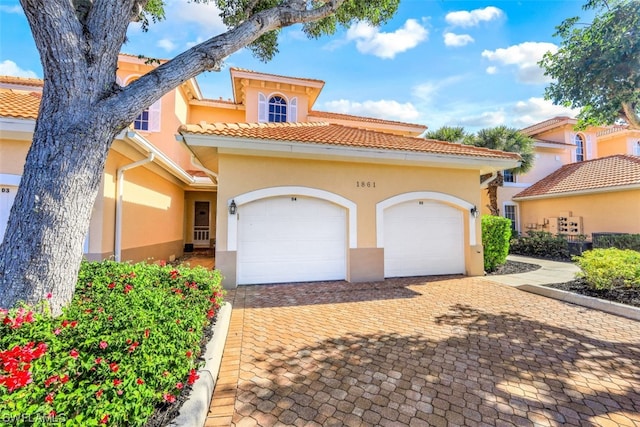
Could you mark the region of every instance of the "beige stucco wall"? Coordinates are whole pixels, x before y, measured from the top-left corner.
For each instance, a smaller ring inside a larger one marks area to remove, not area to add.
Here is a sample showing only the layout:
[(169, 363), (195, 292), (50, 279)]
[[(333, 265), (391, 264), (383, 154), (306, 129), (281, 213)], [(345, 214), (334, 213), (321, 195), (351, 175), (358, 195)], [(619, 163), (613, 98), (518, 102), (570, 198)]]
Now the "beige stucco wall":
[(235, 123), (248, 121), (245, 118), (245, 110), (243, 109), (218, 108), (214, 107), (198, 105), (191, 105), (189, 109), (189, 114), (188, 123), (196, 124), (201, 122), (212, 123), (218, 122), (221, 123)]
[[(357, 245), (358, 254), (354, 254), (355, 248), (350, 250), (350, 261), (355, 269), (364, 271), (370, 262), (383, 260), (381, 249), (377, 248), (376, 225), (376, 204), (388, 198), (409, 192), (430, 191), (451, 195), (475, 205), (480, 203), (480, 193), (478, 189), (478, 171), (390, 165), (295, 159), (272, 158), (219, 154), (220, 182), (218, 197), (217, 250), (216, 264), (229, 277), (228, 269), (235, 268), (235, 255), (227, 251), (227, 229), (228, 223), (227, 204), (237, 196), (259, 189), (282, 186), (298, 186), (324, 190), (343, 197), (357, 204)], [(464, 211), (465, 258), (467, 275), (478, 275), (483, 273), (482, 251), (480, 244), (480, 223), (476, 220), (476, 234), (478, 238), (478, 246), (469, 246), (469, 211)], [(375, 183), (375, 187), (357, 187), (357, 181)], [(241, 215), (241, 206), (238, 211)]]
[(22, 175), (26, 157), (31, 141), (21, 141), (0, 139), (0, 173), (16, 175)]
[(583, 233), (589, 236), (594, 232), (613, 232), (640, 233), (640, 190), (632, 190), (558, 198), (553, 198), (523, 201), (519, 201), (522, 224), (531, 223), (541, 224), (543, 218), (558, 217), (560, 212), (571, 212), (572, 216), (583, 217)]
[[(149, 258), (164, 259), (181, 256), (183, 239), (184, 191), (178, 186), (162, 178), (142, 166), (124, 172), (124, 182), (122, 216), (122, 259), (137, 261)], [(117, 189), (116, 181), (117, 169), (134, 161), (111, 150), (107, 159), (101, 193), (96, 206), (101, 206), (101, 230), (96, 234), (101, 236), (101, 241), (96, 242), (93, 233), (90, 237), (91, 258), (98, 258), (112, 255), (114, 251), (115, 233), (115, 217)]]

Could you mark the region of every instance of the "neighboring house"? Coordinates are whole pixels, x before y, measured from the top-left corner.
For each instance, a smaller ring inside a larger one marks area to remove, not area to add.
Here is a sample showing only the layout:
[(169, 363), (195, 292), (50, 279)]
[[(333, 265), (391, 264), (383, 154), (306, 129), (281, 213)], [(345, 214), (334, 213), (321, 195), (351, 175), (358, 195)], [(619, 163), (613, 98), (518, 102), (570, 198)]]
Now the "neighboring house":
[[(567, 117), (556, 117), (520, 130), (525, 134), (535, 139), (535, 158), (533, 168), (527, 174), (515, 175), (506, 170), (504, 186), (498, 190), (498, 199), (501, 215), (512, 219), (514, 229), (520, 232), (531, 230), (541, 230), (573, 236), (589, 236), (594, 232), (639, 232), (637, 209), (639, 201), (637, 192), (626, 192), (634, 186), (633, 177), (640, 173), (640, 166), (633, 156), (640, 156), (640, 131), (620, 126), (589, 128), (584, 131), (575, 131), (577, 120)], [(597, 206), (605, 200), (612, 200), (611, 206), (628, 206), (627, 210), (607, 210), (607, 206)], [(483, 206), (487, 204), (483, 194)]]
[[(483, 260), (477, 207), (480, 203), (478, 176), (517, 166), (520, 157), (515, 154), (420, 138), (426, 126), (313, 110), (314, 105), (324, 85), (324, 81), (273, 75), (234, 68), (230, 70), (234, 100), (204, 100), (194, 79), (188, 81), (142, 113), (130, 127), (116, 138), (108, 157), (85, 248), (86, 258), (99, 259), (113, 256), (121, 260), (168, 259), (181, 256), (184, 248), (215, 247), (216, 267), (223, 272), (225, 285), (328, 280), (369, 281), (387, 277), (444, 274), (483, 275)], [(0, 226), (5, 226), (13, 195), (18, 186), (35, 121), (42, 84), (39, 80), (0, 77), (0, 186), (2, 190)], [(118, 73), (119, 84), (125, 85), (152, 68), (135, 56), (121, 55)]]

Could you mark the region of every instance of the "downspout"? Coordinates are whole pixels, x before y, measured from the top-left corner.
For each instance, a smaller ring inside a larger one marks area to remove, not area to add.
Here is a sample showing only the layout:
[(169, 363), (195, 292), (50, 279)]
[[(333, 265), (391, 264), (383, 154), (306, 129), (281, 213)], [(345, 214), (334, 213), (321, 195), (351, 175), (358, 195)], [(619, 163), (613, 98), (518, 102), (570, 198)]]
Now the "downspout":
[(117, 169), (117, 190), (116, 205), (115, 228), (115, 236), (114, 253), (115, 261), (119, 262), (121, 261), (122, 231), (122, 209), (123, 195), (124, 173), (127, 170), (152, 162), (155, 157), (155, 153), (150, 153), (148, 157), (144, 159), (125, 165)]
[(215, 183), (217, 186), (218, 182), (218, 177), (217, 173), (214, 172), (200, 164), (195, 163), (195, 157), (192, 153), (190, 157), (190, 162), (192, 166), (208, 174), (209, 175), (214, 177), (216, 182)]

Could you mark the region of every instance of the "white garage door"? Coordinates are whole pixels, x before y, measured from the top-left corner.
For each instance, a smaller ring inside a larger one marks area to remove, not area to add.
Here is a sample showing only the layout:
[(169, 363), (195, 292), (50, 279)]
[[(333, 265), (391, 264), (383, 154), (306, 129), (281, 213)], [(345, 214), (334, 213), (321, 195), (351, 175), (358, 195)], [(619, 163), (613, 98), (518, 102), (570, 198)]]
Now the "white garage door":
[(388, 208), (384, 211), (384, 267), (385, 277), (402, 277), (426, 275), (453, 274), (465, 273), (464, 254), (464, 238), (463, 215), (461, 211), (450, 206), (439, 202), (425, 200), (405, 202)]
[(0, 243), (3, 238), (5, 233), (10, 211), (14, 201), (18, 188), (15, 186), (4, 185), (0, 185)]
[(341, 280), (346, 278), (346, 209), (332, 203), (319, 199), (296, 196), (285, 196), (258, 200), (242, 206), (238, 209), (238, 240), (237, 255), (238, 259), (237, 272), (238, 284), (253, 284), (332, 280)]

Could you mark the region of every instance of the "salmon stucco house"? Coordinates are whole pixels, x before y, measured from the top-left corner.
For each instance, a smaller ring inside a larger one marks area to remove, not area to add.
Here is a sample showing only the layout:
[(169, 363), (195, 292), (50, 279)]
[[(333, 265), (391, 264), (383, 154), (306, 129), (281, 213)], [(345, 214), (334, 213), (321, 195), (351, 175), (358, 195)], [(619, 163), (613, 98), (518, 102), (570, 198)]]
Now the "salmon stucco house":
[[(224, 274), (224, 285), (331, 280), (368, 281), (389, 277), (446, 274), (483, 275), (483, 255), (478, 217), (480, 202), (479, 175), (516, 167), (520, 157), (516, 154), (420, 138), (426, 126), (394, 121), (318, 111), (313, 108), (325, 83), (321, 80), (280, 76), (234, 68), (230, 70), (233, 100), (203, 98), (195, 80), (191, 79), (143, 112), (133, 124), (116, 138), (109, 155), (85, 246), (87, 259), (113, 257), (124, 260), (171, 259), (197, 247), (215, 248), (215, 265)], [(12, 199), (18, 186), (36, 117), (42, 81), (5, 77), (0, 79), (0, 187), (0, 229), (3, 233)], [(151, 69), (138, 57), (121, 54), (118, 80), (123, 86)]]
[[(555, 117), (525, 128), (520, 131), (534, 139), (535, 158), (533, 168), (525, 174), (516, 175), (504, 170), (504, 186), (498, 189), (498, 206), (502, 215), (512, 220), (513, 229), (522, 233), (532, 230), (565, 235), (573, 239), (589, 239), (593, 233), (640, 233), (640, 131), (623, 126), (590, 127), (584, 130), (575, 130), (577, 120), (569, 117)], [(483, 206), (486, 212), (487, 197), (483, 194)]]

